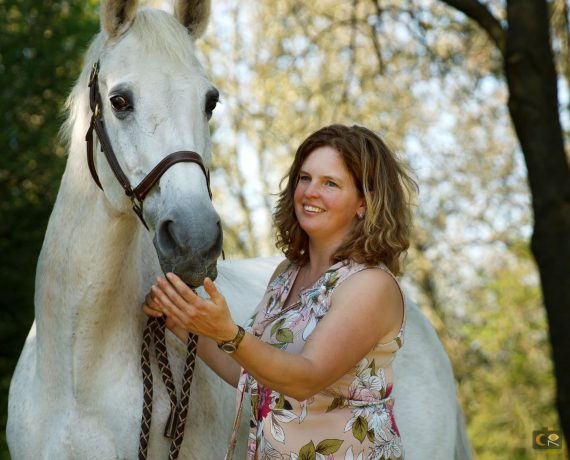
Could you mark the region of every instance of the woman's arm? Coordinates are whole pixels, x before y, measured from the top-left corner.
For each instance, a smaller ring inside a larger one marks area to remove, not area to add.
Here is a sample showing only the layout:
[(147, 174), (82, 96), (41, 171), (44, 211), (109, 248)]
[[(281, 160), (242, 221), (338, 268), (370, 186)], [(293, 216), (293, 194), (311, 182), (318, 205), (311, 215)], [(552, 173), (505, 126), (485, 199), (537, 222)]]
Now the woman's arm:
[[(256, 380), (273, 389), (300, 400), (307, 399), (336, 381), (353, 367), (380, 341), (388, 340), (395, 336), (401, 324), (403, 313), (402, 299), (397, 285), (390, 275), (380, 270), (372, 269), (354, 274), (336, 289), (332, 298), (330, 311), (319, 323), (309, 338), (300, 356), (281, 350), (259, 340), (250, 334), (246, 335), (235, 353), (228, 355), (246, 369)], [(168, 274), (168, 281), (160, 278), (152, 291), (162, 310), (181, 328), (212, 338), (216, 344), (231, 339), (237, 334), (237, 327), (231, 317), (224, 298), (211, 280), (205, 279), (204, 287), (211, 299), (202, 299), (191, 291), (176, 275)]]

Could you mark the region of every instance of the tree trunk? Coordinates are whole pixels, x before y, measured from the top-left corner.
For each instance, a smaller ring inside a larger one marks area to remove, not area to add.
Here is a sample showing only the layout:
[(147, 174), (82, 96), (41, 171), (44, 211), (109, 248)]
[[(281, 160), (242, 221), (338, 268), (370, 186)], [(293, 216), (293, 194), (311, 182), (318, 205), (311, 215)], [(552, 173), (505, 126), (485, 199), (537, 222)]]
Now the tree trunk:
[[(557, 78), (550, 41), (547, 3), (543, 0), (507, 0), (507, 29), (504, 67), (509, 90), (509, 110), (527, 165), (534, 217), (534, 228), (531, 247), (539, 269), (544, 303), (547, 311), (555, 373), (557, 381), (557, 407), (566, 439), (570, 441), (570, 170), (567, 159), (559, 117), (557, 86)], [(552, 422), (537, 420), (537, 429)]]
[[(545, 0), (507, 0), (507, 31), (482, 2), (475, 0), (441, 0), (462, 12), (475, 21), (485, 30), (504, 56), (504, 68), (509, 91), (509, 110), (526, 163), (532, 198), (534, 225), (531, 248), (539, 269), (544, 304), (547, 312), (555, 374), (557, 381), (557, 408), (566, 440), (570, 442), (570, 171), (559, 116), (556, 72), (550, 38), (548, 6)], [(537, 430), (553, 421), (537, 421)]]

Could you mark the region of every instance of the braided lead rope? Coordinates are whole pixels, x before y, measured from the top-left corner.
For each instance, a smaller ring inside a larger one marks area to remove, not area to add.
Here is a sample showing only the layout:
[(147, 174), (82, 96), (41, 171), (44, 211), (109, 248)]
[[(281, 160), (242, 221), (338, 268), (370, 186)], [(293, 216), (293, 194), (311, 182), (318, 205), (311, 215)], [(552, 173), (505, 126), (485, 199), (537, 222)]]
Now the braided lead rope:
[(157, 327), (153, 328), (155, 352), (160, 373), (170, 399), (170, 413), (164, 431), (164, 436), (170, 439), (174, 439), (177, 425), (177, 405), (178, 405), (176, 393), (176, 389), (169, 363), (165, 339), (165, 333), (164, 318), (160, 317), (161, 320)]
[(146, 460), (149, 442), (150, 428), (152, 413), (153, 385), (153, 379), (150, 361), (150, 350), (152, 339), (152, 331), (154, 323), (154, 318), (150, 318), (148, 321), (143, 333), (143, 337), (141, 353), (141, 366), (143, 381), (143, 404), (141, 424), (139, 439), (139, 460)]
[(149, 318), (143, 333), (143, 339), (141, 353), (141, 365), (144, 391), (143, 400), (143, 408), (139, 441), (139, 460), (146, 460), (148, 450), (152, 413), (153, 379), (150, 361), (150, 348), (153, 342), (161, 376), (169, 394), (171, 405), (171, 411), (165, 429), (164, 436), (172, 439), (169, 455), (169, 460), (177, 460), (183, 439), (188, 411), (190, 392), (196, 358), (198, 335), (189, 334), (188, 341), (186, 362), (184, 371), (180, 403), (177, 405), (176, 390), (168, 360), (165, 338), (165, 325), (164, 318)]
[(193, 377), (196, 359), (198, 336), (194, 334), (190, 333), (188, 337), (187, 356), (184, 372), (182, 388), (180, 398), (180, 402), (177, 408), (177, 414), (178, 422), (176, 428), (176, 433), (171, 445), (169, 457), (169, 460), (177, 460), (184, 435), (189, 406), (191, 385)]

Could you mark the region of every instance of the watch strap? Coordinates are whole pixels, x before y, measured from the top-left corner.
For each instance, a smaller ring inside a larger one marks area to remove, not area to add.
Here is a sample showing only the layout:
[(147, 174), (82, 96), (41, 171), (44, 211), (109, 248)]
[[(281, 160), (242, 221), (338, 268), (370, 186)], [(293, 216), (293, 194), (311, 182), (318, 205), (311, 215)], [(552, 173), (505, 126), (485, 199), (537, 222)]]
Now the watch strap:
[(236, 351), (239, 345), (245, 336), (245, 332), (244, 328), (238, 325), (238, 331), (235, 337), (231, 340), (222, 342), (217, 347), (227, 353), (232, 353)]

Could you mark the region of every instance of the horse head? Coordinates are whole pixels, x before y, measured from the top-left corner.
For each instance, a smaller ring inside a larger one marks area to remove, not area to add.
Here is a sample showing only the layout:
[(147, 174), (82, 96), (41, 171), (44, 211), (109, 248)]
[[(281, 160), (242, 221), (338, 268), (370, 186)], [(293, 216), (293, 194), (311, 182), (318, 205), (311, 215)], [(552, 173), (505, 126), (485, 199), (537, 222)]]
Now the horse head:
[[(222, 232), (219, 217), (212, 204), (209, 193), (208, 172), (211, 161), (211, 144), (208, 122), (218, 100), (218, 92), (207, 77), (195, 54), (194, 40), (202, 34), (208, 21), (210, 1), (176, 1), (174, 16), (159, 10), (137, 10), (137, 1), (104, 1), (101, 6), (101, 43), (98, 56), (91, 56), (97, 64), (98, 107), (91, 106), (93, 113), (99, 111), (108, 141), (126, 180), (135, 186), (141, 182), (153, 168), (173, 152), (192, 151), (199, 155), (198, 162), (182, 162), (171, 165), (150, 189), (143, 202), (139, 200), (141, 218), (153, 236), (153, 241), (162, 270), (176, 272), (191, 286), (199, 286), (206, 275), (214, 279), (217, 274), (216, 261), (222, 249)], [(106, 204), (113, 213), (132, 213), (132, 204), (109, 161), (99, 148), (94, 148), (92, 175), (98, 177), (106, 198)]]

